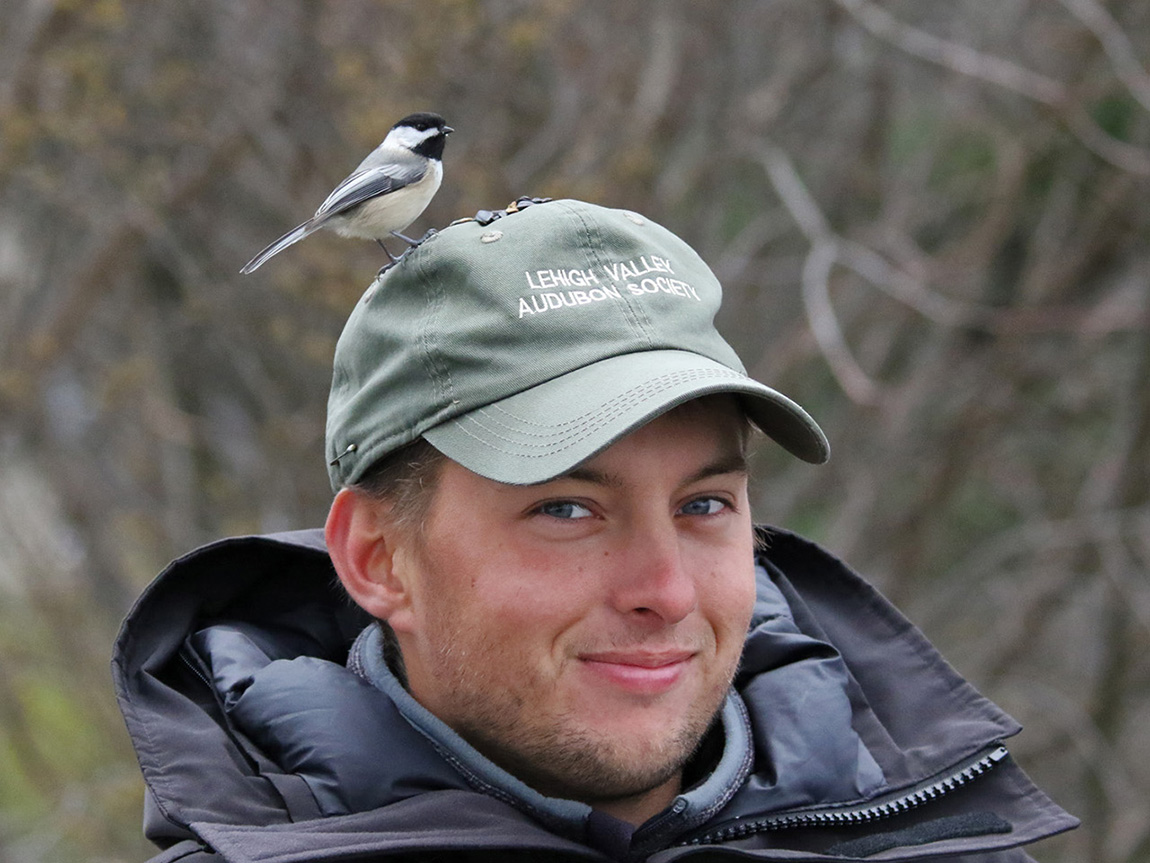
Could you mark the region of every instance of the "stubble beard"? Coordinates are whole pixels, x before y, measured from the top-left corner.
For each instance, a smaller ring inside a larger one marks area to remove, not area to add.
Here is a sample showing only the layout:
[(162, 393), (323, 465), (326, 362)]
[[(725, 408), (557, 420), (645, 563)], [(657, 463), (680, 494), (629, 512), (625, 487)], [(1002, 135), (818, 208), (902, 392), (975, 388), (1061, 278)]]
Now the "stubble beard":
[[(673, 732), (656, 740), (630, 741), (587, 727), (587, 720), (570, 712), (547, 714), (520, 693), (491, 686), (483, 671), (498, 661), (478, 644), (474, 652), (462, 647), (457, 628), (449, 625), (439, 634), (438, 677), (451, 682), (452, 712), (447, 723), (480, 753), (517, 778), (546, 795), (592, 803), (635, 797), (660, 787), (678, 776), (719, 714), (735, 669), (699, 697)], [(540, 691), (526, 685), (520, 692)]]
[(637, 797), (662, 786), (679, 776), (719, 712), (716, 708), (692, 717), (673, 734), (640, 750), (603, 735), (597, 735), (577, 726), (571, 717), (559, 716), (553, 724), (524, 728), (522, 723), (513, 727), (500, 721), (476, 723), (460, 731), (461, 735), (487, 756), (515, 776), (545, 795), (577, 800), (591, 804)]

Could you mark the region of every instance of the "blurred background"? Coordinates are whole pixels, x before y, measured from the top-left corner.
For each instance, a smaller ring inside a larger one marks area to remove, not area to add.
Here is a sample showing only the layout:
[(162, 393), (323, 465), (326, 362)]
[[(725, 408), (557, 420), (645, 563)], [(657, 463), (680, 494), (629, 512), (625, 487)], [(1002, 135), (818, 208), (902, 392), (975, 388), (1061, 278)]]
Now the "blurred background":
[(755, 496), (758, 518), (803, 531), (845, 557), (907, 611), (966, 676), (1028, 726), (1013, 754), (1085, 826), (1034, 849), (1042, 863), (1150, 861), (1150, 5), (1132, 0), (779, 0), (306, 2), (302, 0), (6, 0), (0, 7), (0, 861), (140, 861), (150, 850), (138, 835), (142, 787), (112, 694), (107, 662), (118, 623), (139, 591), (171, 558), (218, 536), (321, 525), (330, 499), (321, 444), (332, 351), (344, 319), (385, 259), (375, 245), (317, 234), (244, 278), (237, 271), (260, 248), (307, 216), (404, 113), (435, 109), (453, 125), (442, 190), (411, 234), (529, 195), (578, 197), (639, 210), (683, 235), (712, 264), (728, 292), (720, 323), (753, 374), (796, 398), (823, 423), (835, 452), (828, 466), (810, 468), (764, 445)]

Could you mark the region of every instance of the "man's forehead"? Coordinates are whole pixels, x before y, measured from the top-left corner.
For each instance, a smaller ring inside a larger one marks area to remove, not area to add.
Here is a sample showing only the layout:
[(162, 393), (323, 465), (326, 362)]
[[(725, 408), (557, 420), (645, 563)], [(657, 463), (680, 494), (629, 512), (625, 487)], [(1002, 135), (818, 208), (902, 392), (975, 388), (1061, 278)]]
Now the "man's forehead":
[[(682, 480), (687, 483), (722, 474), (748, 472), (747, 446), (751, 425), (733, 396), (721, 394), (696, 399), (678, 406), (660, 415), (621, 438), (602, 452), (555, 478), (578, 480), (606, 486), (616, 486), (622, 484), (617, 472), (604, 465), (613, 450), (619, 447), (654, 445), (684, 433), (684, 429), (691, 428), (700, 464)], [(700, 429), (706, 429), (707, 439), (701, 445), (698, 439)]]

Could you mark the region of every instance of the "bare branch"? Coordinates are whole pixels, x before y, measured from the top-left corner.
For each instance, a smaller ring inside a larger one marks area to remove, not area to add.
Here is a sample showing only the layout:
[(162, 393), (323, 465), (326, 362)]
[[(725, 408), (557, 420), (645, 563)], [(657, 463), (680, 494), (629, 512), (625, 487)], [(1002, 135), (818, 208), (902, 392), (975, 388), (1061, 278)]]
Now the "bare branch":
[(1073, 108), (1068, 111), (1064, 119), (1069, 129), (1085, 147), (1099, 157), (1115, 166), (1138, 176), (1150, 176), (1150, 152), (1117, 139), (1107, 133), (1081, 108)]
[[(773, 185), (794, 220), (813, 245), (823, 243), (833, 250), (834, 262), (849, 268), (895, 300), (906, 305), (940, 326), (954, 327), (963, 326), (986, 331), (1012, 334), (1055, 330), (1078, 331), (1146, 330), (1148, 323), (1133, 304), (1126, 306), (1133, 314), (1101, 320), (1081, 309), (1064, 307), (1004, 309), (979, 304), (957, 301), (931, 290), (923, 280), (888, 262), (875, 251), (859, 243), (841, 238), (832, 231), (826, 218), (802, 181), (786, 153), (777, 147), (769, 146), (762, 152), (762, 160)], [(804, 284), (807, 290), (808, 310), (817, 307), (824, 316), (830, 306), (818, 300), (818, 279), (825, 250), (816, 255), (813, 248), (804, 268)], [(825, 323), (819, 342), (824, 349), (835, 341)], [(808, 273), (814, 284), (807, 283)]]
[(826, 218), (800, 178), (789, 157), (783, 150), (773, 146), (767, 146), (763, 151), (761, 156), (769, 178), (783, 202), (803, 232), (812, 242), (830, 237), (831, 232)]
[(246, 142), (242, 135), (233, 135), (222, 140), (203, 161), (199, 168), (175, 180), (170, 191), (158, 206), (135, 204), (119, 222), (114, 221), (99, 234), (97, 246), (80, 270), (68, 284), (57, 315), (21, 342), (9, 347), (15, 367), (44, 369), (49, 366), (52, 358), (71, 344), (99, 297), (113, 285), (115, 276), (151, 235), (160, 232), (166, 215), (186, 205), (230, 163), (237, 159)]
[(1125, 535), (1138, 536), (1150, 522), (1150, 507), (1133, 507), (1092, 512), (1065, 519), (1035, 519), (996, 534), (974, 549), (940, 577), (940, 582), (950, 586), (925, 599), (917, 614), (919, 621), (943, 620), (960, 600), (962, 593), (971, 589), (972, 585), (1005, 569), (1011, 560), (1031, 555), (1037, 550), (1069, 550), (1096, 543), (1103, 543)]
[(638, 83), (632, 110), (633, 133), (638, 136), (646, 135), (665, 114), (672, 97), (682, 60), (681, 51), (683, 27), (678, 8), (671, 3), (662, 3), (652, 8), (649, 52)]
[(892, 265), (874, 251), (858, 243), (845, 241), (840, 246), (840, 262), (897, 300), (914, 309), (928, 319), (943, 326), (976, 325), (984, 323), (992, 313), (990, 307), (956, 301), (929, 290), (921, 280)]
[(1054, 109), (1071, 133), (1094, 154), (1118, 168), (1142, 176), (1150, 176), (1150, 152), (1123, 142), (1108, 134), (1080, 107), (1066, 105), (1067, 89), (1061, 82), (1040, 74), (1007, 60), (977, 51), (967, 46), (947, 41), (900, 21), (880, 7), (865, 0), (834, 0), (845, 9), (869, 32), (909, 54), (975, 79), (998, 85)]
[(838, 254), (837, 244), (827, 238), (813, 243), (803, 268), (802, 279), (802, 296), (808, 319), (817, 342), (831, 369), (846, 394), (856, 403), (870, 405), (878, 401), (879, 387), (859, 366), (846, 342), (830, 299), (829, 290), (829, 278)]
[(1004, 59), (976, 51), (966, 46), (944, 40), (902, 22), (880, 7), (866, 0), (834, 0), (845, 9), (869, 32), (909, 54), (950, 69), (961, 74), (1001, 86), (1044, 104), (1056, 106), (1063, 101), (1067, 91), (1062, 83)]
[(861, 404), (872, 404), (878, 399), (878, 386), (859, 366), (846, 342), (830, 299), (829, 278), (838, 256), (839, 245), (819, 207), (805, 186), (787, 155), (780, 148), (769, 146), (763, 151), (762, 158), (768, 175), (782, 201), (812, 244), (802, 270), (802, 296), (809, 323), (820, 349), (844, 392), (854, 401)]
[[(1148, 791), (1145, 781), (1130, 769), (1131, 765), (1126, 754), (1102, 733), (1092, 718), (1075, 699), (1047, 684), (1029, 679), (1021, 683), (1028, 703), (1033, 706), (1033, 710), (1063, 729), (1066, 743), (1080, 751), (1082, 763), (1092, 764), (1114, 813), (1131, 812), (1145, 817), (1145, 808), (1142, 804)], [(1135, 859), (1123, 857), (1113, 859)]]
[(1150, 77), (1137, 58), (1135, 50), (1121, 27), (1103, 6), (1095, 0), (1060, 0), (1063, 6), (1092, 32), (1101, 44), (1110, 61), (1116, 75), (1145, 110), (1150, 111)]

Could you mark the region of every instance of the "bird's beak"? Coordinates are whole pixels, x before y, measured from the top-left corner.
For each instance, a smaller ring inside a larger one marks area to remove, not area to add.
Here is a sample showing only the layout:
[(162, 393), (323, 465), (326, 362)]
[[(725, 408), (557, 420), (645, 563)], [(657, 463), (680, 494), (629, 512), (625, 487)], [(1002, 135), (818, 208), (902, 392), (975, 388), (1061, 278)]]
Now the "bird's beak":
[(452, 127), (448, 126), (444, 126), (442, 130), (443, 134), (449, 134), (455, 131)]

